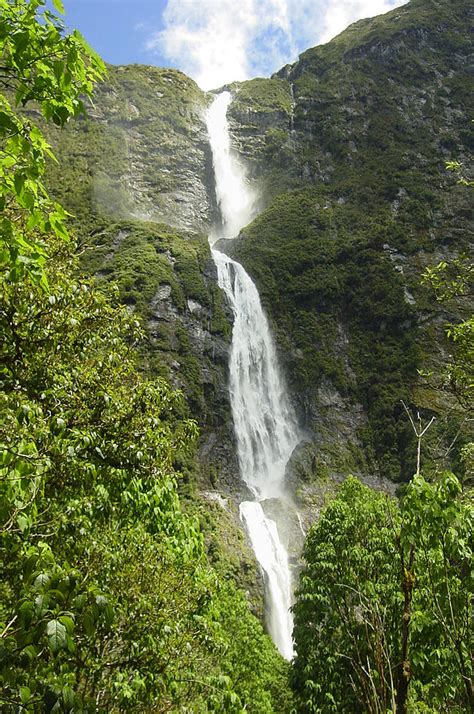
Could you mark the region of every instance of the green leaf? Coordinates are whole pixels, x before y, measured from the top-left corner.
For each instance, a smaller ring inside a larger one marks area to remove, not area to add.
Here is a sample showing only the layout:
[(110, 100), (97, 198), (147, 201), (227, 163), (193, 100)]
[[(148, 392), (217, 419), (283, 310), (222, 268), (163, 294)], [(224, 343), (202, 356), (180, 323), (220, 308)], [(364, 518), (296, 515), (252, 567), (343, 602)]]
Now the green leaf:
[(89, 636), (93, 635), (95, 631), (95, 619), (93, 613), (90, 611), (86, 611), (83, 616), (83, 624), (85, 632)]
[(65, 9), (62, 0), (53, 0), (53, 4), (55, 8), (59, 13), (63, 14), (65, 13)]
[(23, 627), (28, 628), (29, 625), (33, 617), (34, 613), (34, 604), (30, 601), (26, 601), (21, 605), (19, 609), (20, 621)]
[(74, 630), (75, 623), (72, 617), (65, 615), (59, 617), (59, 621), (65, 626), (68, 633), (68, 634), (72, 634)]
[(20, 697), (22, 704), (27, 704), (31, 697), (31, 690), (26, 686), (22, 686), (24, 687), (20, 687)]
[(34, 582), (34, 587), (37, 589), (41, 589), (45, 588), (49, 585), (50, 581), (50, 577), (48, 573), (40, 573), (36, 578)]
[(64, 705), (66, 706), (68, 710), (73, 710), (75, 699), (74, 692), (71, 687), (65, 686), (62, 690), (62, 696)]
[(59, 620), (53, 620), (49, 622), (48, 621), (46, 629), (50, 648), (54, 654), (67, 645), (66, 628)]

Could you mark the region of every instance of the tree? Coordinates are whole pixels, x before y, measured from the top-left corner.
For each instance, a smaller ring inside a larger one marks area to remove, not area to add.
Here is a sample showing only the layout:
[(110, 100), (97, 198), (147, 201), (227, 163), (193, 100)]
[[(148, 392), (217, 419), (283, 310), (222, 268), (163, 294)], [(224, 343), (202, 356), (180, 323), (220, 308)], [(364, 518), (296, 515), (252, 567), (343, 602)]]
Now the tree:
[[(61, 126), (84, 111), (82, 96), (90, 96), (95, 82), (104, 76), (105, 64), (89, 47), (78, 31), (66, 36), (61, 20), (45, 7), (45, 0), (0, 0), (0, 86), (4, 91), (0, 96), (0, 210), (3, 214), (0, 226), (0, 264), (11, 280), (18, 280), (25, 272), (46, 287), (43, 267), (47, 252), (47, 237), (49, 233), (67, 239), (67, 214), (61, 206), (50, 199), (42, 180), (47, 158), (54, 159), (51, 149), (37, 125), (33, 124), (26, 113), (14, 111), (14, 106), (24, 107), (29, 103), (47, 120)], [(63, 13), (62, 0), (54, 0), (55, 8)]]
[[(448, 323), (445, 329), (452, 353), (451, 359), (437, 377), (438, 387), (449, 390), (456, 398), (461, 408), (465, 411), (471, 411), (474, 394), (474, 320), (472, 316), (455, 323)], [(450, 261), (441, 261), (435, 267), (426, 269), (423, 275), (423, 283), (429, 285), (432, 289), (438, 302), (445, 304), (455, 300), (462, 301), (472, 297), (472, 289), (474, 274), (474, 265), (467, 255), (462, 255)], [(433, 380), (434, 376), (431, 372), (428, 376)]]
[(472, 607), (473, 577), (472, 572), (474, 508), (471, 501), (464, 497), (459, 481), (448, 471), (429, 484), (420, 473), (410, 483), (400, 504), (370, 490), (351, 478), (345, 481), (338, 495), (308, 534), (304, 552), (305, 563), (295, 604), (295, 638), (297, 654), (293, 667), (292, 680), (300, 711), (309, 712), (343, 711), (396, 712), (418, 711), (417, 707), (428, 706), (431, 711), (467, 711), (472, 705)]
[(473, 556), (474, 546), (474, 509), (471, 496), (463, 494), (460, 482), (452, 473), (446, 472), (430, 484), (420, 475), (415, 475), (401, 503), (402, 524), (400, 538), (403, 549), (414, 553), (413, 575), (415, 579), (410, 627), (410, 646), (414, 685), (421, 699), (426, 701), (437, 711), (448, 711), (459, 707), (466, 711), (474, 709), (473, 674), (474, 637), (472, 631), (472, 600), (474, 589)]
[(400, 643), (399, 630), (402, 612), (402, 597), (398, 587), (400, 568), (399, 552), (393, 534), (399, 518), (395, 504), (386, 497), (369, 489), (353, 478), (348, 478), (343, 484), (337, 497), (331, 502), (307, 536), (303, 554), (305, 566), (301, 575), (294, 608), (295, 622), (294, 636), (297, 652), (292, 674), (292, 683), (299, 705), (299, 711), (312, 712), (367, 711), (371, 712), (388, 711), (395, 695), (395, 664), (400, 661)]
[[(141, 377), (137, 345), (144, 335), (139, 323), (118, 301), (117, 290), (105, 291), (79, 274), (73, 241), (67, 239), (65, 212), (48, 198), (41, 181), (50, 147), (25, 113), (15, 114), (7, 97), (1, 98), (0, 202), (3, 209), (2, 232), (1, 328), (4, 335), (0, 435), (0, 535), (2, 575), (0, 586), (0, 705), (3, 711), (240, 711), (250, 702), (265, 712), (287, 696), (282, 658), (233, 585), (221, 582), (209, 566), (196, 520), (182, 512), (178, 494), (179, 464), (193, 459), (197, 430), (184, 405), (184, 398), (163, 380)], [(60, 22), (44, 8), (44, 0), (0, 0), (1, 77), (8, 94), (15, 90), (17, 104), (32, 100), (44, 117), (60, 125), (83, 109), (79, 94), (89, 94), (103, 66), (78, 35), (63, 36)]]
[(85, 555), (94, 539), (101, 541), (100, 531), (115, 526), (120, 530), (130, 522), (140, 522), (148, 533), (161, 539), (184, 561), (201, 552), (200, 538), (193, 523), (180, 514), (174, 461), (183, 450), (192, 448), (196, 425), (182, 418), (182, 395), (173, 392), (163, 380), (145, 380), (140, 377), (134, 344), (140, 337), (140, 327), (124, 308), (113, 308), (109, 299), (88, 282), (74, 275), (76, 268), (71, 248), (58, 239), (49, 238), (49, 258), (44, 268), (50, 287), (49, 294), (27, 276), (20, 281), (3, 283), (4, 376), (2, 397), (1, 462), (0, 466), (2, 559), (5, 578), (2, 607), (3, 689), (8, 701), (19, 702), (19, 685), (28, 687), (35, 702), (50, 698), (64, 703), (63, 687), (71, 699), (85, 672), (72, 663), (83, 661), (81, 645), (94, 651), (113, 617), (106, 579), (98, 573), (96, 579)]

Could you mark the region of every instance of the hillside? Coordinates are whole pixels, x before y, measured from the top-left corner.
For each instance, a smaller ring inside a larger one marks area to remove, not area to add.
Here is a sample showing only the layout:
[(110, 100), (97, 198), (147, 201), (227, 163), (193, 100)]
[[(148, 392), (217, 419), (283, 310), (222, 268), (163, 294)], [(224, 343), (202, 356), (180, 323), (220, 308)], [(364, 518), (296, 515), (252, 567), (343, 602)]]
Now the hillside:
[[(470, 44), (468, 28), (471, 15), (469, 3), (413, 2), (388, 14), (354, 24), (329, 44), (306, 51), (294, 65), (283, 68), (275, 78), (244, 83), (233, 105), (234, 132), (239, 145), (266, 200), (267, 208), (229, 250), (250, 269), (274, 321), (287, 370), (305, 422), (317, 437), (312, 476), (349, 471), (362, 473), (376, 470), (395, 479), (408, 478), (413, 470), (413, 444), (399, 399), (436, 412), (436, 399), (417, 381), (417, 370), (438, 364), (445, 353), (439, 310), (420, 284), (423, 268), (468, 250), (473, 220), (467, 192), (443, 169), (445, 160), (452, 158), (468, 164), (472, 141), (468, 71)], [(271, 115), (267, 105), (277, 86), (281, 96), (286, 85), (293, 103), (280, 101), (278, 113)]]
[[(417, 369), (439, 363), (447, 351), (440, 323), (451, 315), (443, 313), (420, 283), (423, 268), (467, 250), (471, 217), (468, 195), (443, 168), (447, 158), (467, 163), (472, 142), (468, 85), (470, 3), (418, 0), (380, 17), (357, 22), (328, 44), (308, 50), (272, 78), (234, 84), (230, 118), (235, 144), (244, 160), (264, 210), (233, 244), (223, 248), (241, 261), (255, 279), (272, 321), (295, 401), (310, 440), (294, 469), (308, 479), (352, 473), (407, 479), (413, 470), (413, 440), (399, 400), (436, 412), (436, 395), (419, 383)], [(51, 186), (75, 215), (80, 238), (98, 249), (85, 253), (84, 267), (100, 276), (118, 279), (124, 301), (146, 316), (151, 341), (145, 363), (171, 377), (174, 384), (183, 388), (203, 430), (203, 460), (225, 490), (232, 488), (236, 468), (231, 456), (232, 429), (223, 387), (229, 326), (212, 282), (215, 278), (205, 239), (188, 233), (207, 231), (217, 215), (209, 151), (202, 115), (209, 98), (181, 73), (133, 66), (109, 68), (109, 79), (97, 90), (90, 118), (53, 138), (67, 173), (51, 173)], [(155, 224), (141, 227), (142, 220), (172, 224), (175, 240), (170, 242)], [(176, 265), (165, 258), (170, 244), (180, 254)], [(146, 258), (153, 245), (159, 260)], [(176, 278), (181, 284), (181, 298), (174, 287)]]

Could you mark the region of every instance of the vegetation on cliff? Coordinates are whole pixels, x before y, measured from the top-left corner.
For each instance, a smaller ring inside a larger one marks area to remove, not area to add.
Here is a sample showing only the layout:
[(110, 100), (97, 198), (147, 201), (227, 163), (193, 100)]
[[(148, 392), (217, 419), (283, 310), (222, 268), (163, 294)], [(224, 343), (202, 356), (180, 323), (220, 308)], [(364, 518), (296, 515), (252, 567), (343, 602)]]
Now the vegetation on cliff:
[[(0, 0), (0, 47), (9, 91), (0, 101), (0, 177), (3, 351), (0, 483), (1, 509), (0, 701), (5, 711), (293, 711), (463, 711), (472, 706), (471, 616), (473, 515), (466, 473), (473, 446), (463, 435), (472, 387), (472, 320), (458, 320), (468, 301), (459, 303), (460, 263), (447, 260), (464, 248), (468, 201), (439, 182), (443, 151), (462, 160), (469, 140), (459, 108), (467, 101), (463, 75), (465, 2), (416, 1), (384, 18), (358, 23), (326, 46), (310, 50), (278, 77), (241, 84), (233, 108), (234, 128), (242, 118), (264, 137), (246, 149), (256, 177), (261, 170), (275, 182), (268, 207), (242, 235), (234, 250), (258, 281), (308, 427), (316, 428), (321, 387), (330, 382), (350, 405), (361, 404), (368, 417), (354, 445), (354, 463), (376, 465), (380, 473), (405, 481), (415, 472), (415, 438), (399, 400), (414, 404), (422, 393), (427, 414), (447, 415), (448, 396), (427, 400), (438, 384), (412, 389), (434, 343), (420, 318), (441, 322), (419, 285), (420, 272), (436, 256), (444, 259), (425, 276), (441, 295), (458, 301), (446, 315), (453, 354), (443, 371), (440, 358), (428, 367), (460, 399), (437, 433), (459, 475), (435, 469), (434, 460), (403, 489), (399, 504), (348, 479), (309, 534), (295, 610), (297, 655), (290, 677), (296, 698), (295, 706), (287, 682), (287, 667), (234, 582), (252, 586), (253, 572), (234, 540), (232, 511), (194, 498), (200, 478), (213, 486), (219, 475), (196, 460), (197, 415), (206, 429), (224, 423), (229, 414), (213, 412), (219, 402), (218, 346), (230, 332), (201, 229), (211, 220), (213, 198), (206, 179), (209, 155), (202, 141), (203, 93), (180, 72), (139, 67), (110, 69), (109, 80), (97, 91), (95, 117), (80, 119), (75, 129), (48, 131), (61, 161), (49, 168), (49, 186), (74, 215), (81, 256), (67, 235), (66, 212), (44, 188), (45, 157), (52, 151), (36, 122), (40, 115), (61, 125), (84, 110), (79, 94), (88, 94), (104, 68), (77, 33), (69, 37), (42, 0)], [(179, 229), (162, 223), (190, 201), (191, 208)], [(348, 471), (340, 447), (327, 468)], [(191, 162), (183, 159), (190, 145), (200, 145)], [(193, 166), (198, 166), (199, 190), (192, 189)], [(22, 111), (13, 110), (12, 92)]]
[[(395, 270), (390, 255), (383, 247), (394, 221), (383, 212), (373, 215), (369, 225), (359, 210), (349, 211), (346, 205), (327, 205), (317, 189), (306, 188), (279, 196), (246, 230), (236, 252), (244, 264), (252, 262), (252, 272), (262, 290), (262, 298), (275, 317), (279, 342), (288, 355), (287, 368), (293, 390), (314, 398), (322, 378), (330, 379), (340, 392), (363, 405), (369, 415), (369, 430), (361, 435), (365, 446), (378, 462), (381, 472), (397, 478), (408, 478), (413, 471), (410, 430), (401, 417), (400, 399), (408, 400), (410, 385), (415, 380), (419, 357), (416, 341), (417, 328), (415, 311), (405, 298), (403, 282), (400, 273)], [(349, 336), (350, 371), (345, 366), (346, 354), (336, 351), (337, 333), (340, 328)]]
[[(419, 282), (424, 268), (468, 251), (471, 210), (466, 192), (454, 183), (444, 166), (445, 159), (467, 160), (472, 144), (472, 128), (467, 119), (472, 107), (467, 74), (470, 6), (467, 1), (437, 2), (418, 0), (379, 17), (357, 22), (328, 44), (306, 50), (295, 63), (284, 68), (272, 79), (286, 82), (293, 92), (293, 110), (286, 123), (269, 125), (263, 103), (260, 123), (256, 108), (265, 86), (247, 84), (256, 99), (248, 102), (254, 131), (249, 133), (244, 121), (239, 129), (245, 82), (230, 109), (236, 140), (250, 166), (250, 173), (267, 200), (267, 207), (231, 247), (233, 257), (241, 261), (255, 279), (273, 323), (292, 388), (305, 423), (315, 435), (315, 453), (324, 458), (328, 472), (340, 473), (328, 432), (339, 431), (340, 439), (347, 438), (336, 409), (332, 425), (321, 426), (327, 391), (338, 392), (352, 418), (351, 449), (359, 450), (368, 464), (359, 473), (376, 472), (396, 480), (407, 480), (413, 472), (412, 439), (401, 409), (400, 399), (441, 416), (445, 407), (418, 378), (418, 368), (439, 369), (446, 343), (439, 327), (443, 318), (456, 320), (467, 307), (458, 299), (440, 309)], [(460, 425), (459, 414), (451, 413), (455, 432)], [(362, 406), (365, 419), (357, 417)]]
[[(422, 446), (435, 418), (424, 424), (418, 412), (415, 419), (404, 405), (417, 441), (417, 466), (415, 475), (403, 491), (398, 502), (365, 487), (349, 477), (308, 534), (303, 555), (305, 562), (296, 596), (294, 634), (297, 652), (290, 675), (299, 711), (312, 712), (326, 711), (459, 712), (474, 709), (472, 612), (474, 536), (474, 510), (472, 486), (473, 438), (464, 442), (459, 429), (450, 448), (457, 440), (463, 479), (439, 469), (427, 479), (421, 472)], [(472, 316), (445, 327), (454, 350), (439, 372), (425, 374), (435, 390), (451, 394), (463, 422), (472, 419), (473, 349)], [(470, 294), (472, 265), (466, 257), (427, 269), (423, 279), (431, 285), (440, 301)]]

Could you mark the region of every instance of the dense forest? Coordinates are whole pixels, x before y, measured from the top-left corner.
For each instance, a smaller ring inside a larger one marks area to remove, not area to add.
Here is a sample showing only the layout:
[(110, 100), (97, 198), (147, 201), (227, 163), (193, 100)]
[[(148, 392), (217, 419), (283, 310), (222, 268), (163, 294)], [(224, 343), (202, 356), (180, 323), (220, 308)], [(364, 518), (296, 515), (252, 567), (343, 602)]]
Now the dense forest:
[[(226, 386), (232, 316), (217, 283), (206, 236), (218, 213), (201, 113), (211, 100), (190, 80), (173, 69), (107, 67), (77, 32), (65, 33), (60, 0), (49, 10), (45, 0), (0, 0), (0, 169), (2, 330), (0, 700), (2, 712), (289, 712), (458, 713), (474, 710), (472, 608), (474, 527), (472, 413), (473, 379), (472, 267), (468, 258), (472, 194), (468, 151), (472, 148), (465, 81), (456, 71), (464, 63), (467, 1), (412, 0), (405, 10), (357, 23), (325, 46), (309, 50), (272, 78), (230, 85), (232, 133), (260, 199), (259, 213), (228, 249), (254, 276), (272, 324), (294, 402), (308, 437), (291, 459), (287, 476), (307, 530), (302, 554), (294, 554), (299, 577), (293, 605), (295, 657), (288, 663), (266, 632), (261, 577), (237, 515), (238, 474)], [(377, 53), (384, 42), (394, 51), (381, 71)], [(121, 154), (122, 139), (130, 133), (129, 155)], [(425, 86), (424, 103), (409, 94)], [(353, 116), (352, 136), (340, 116)]]

